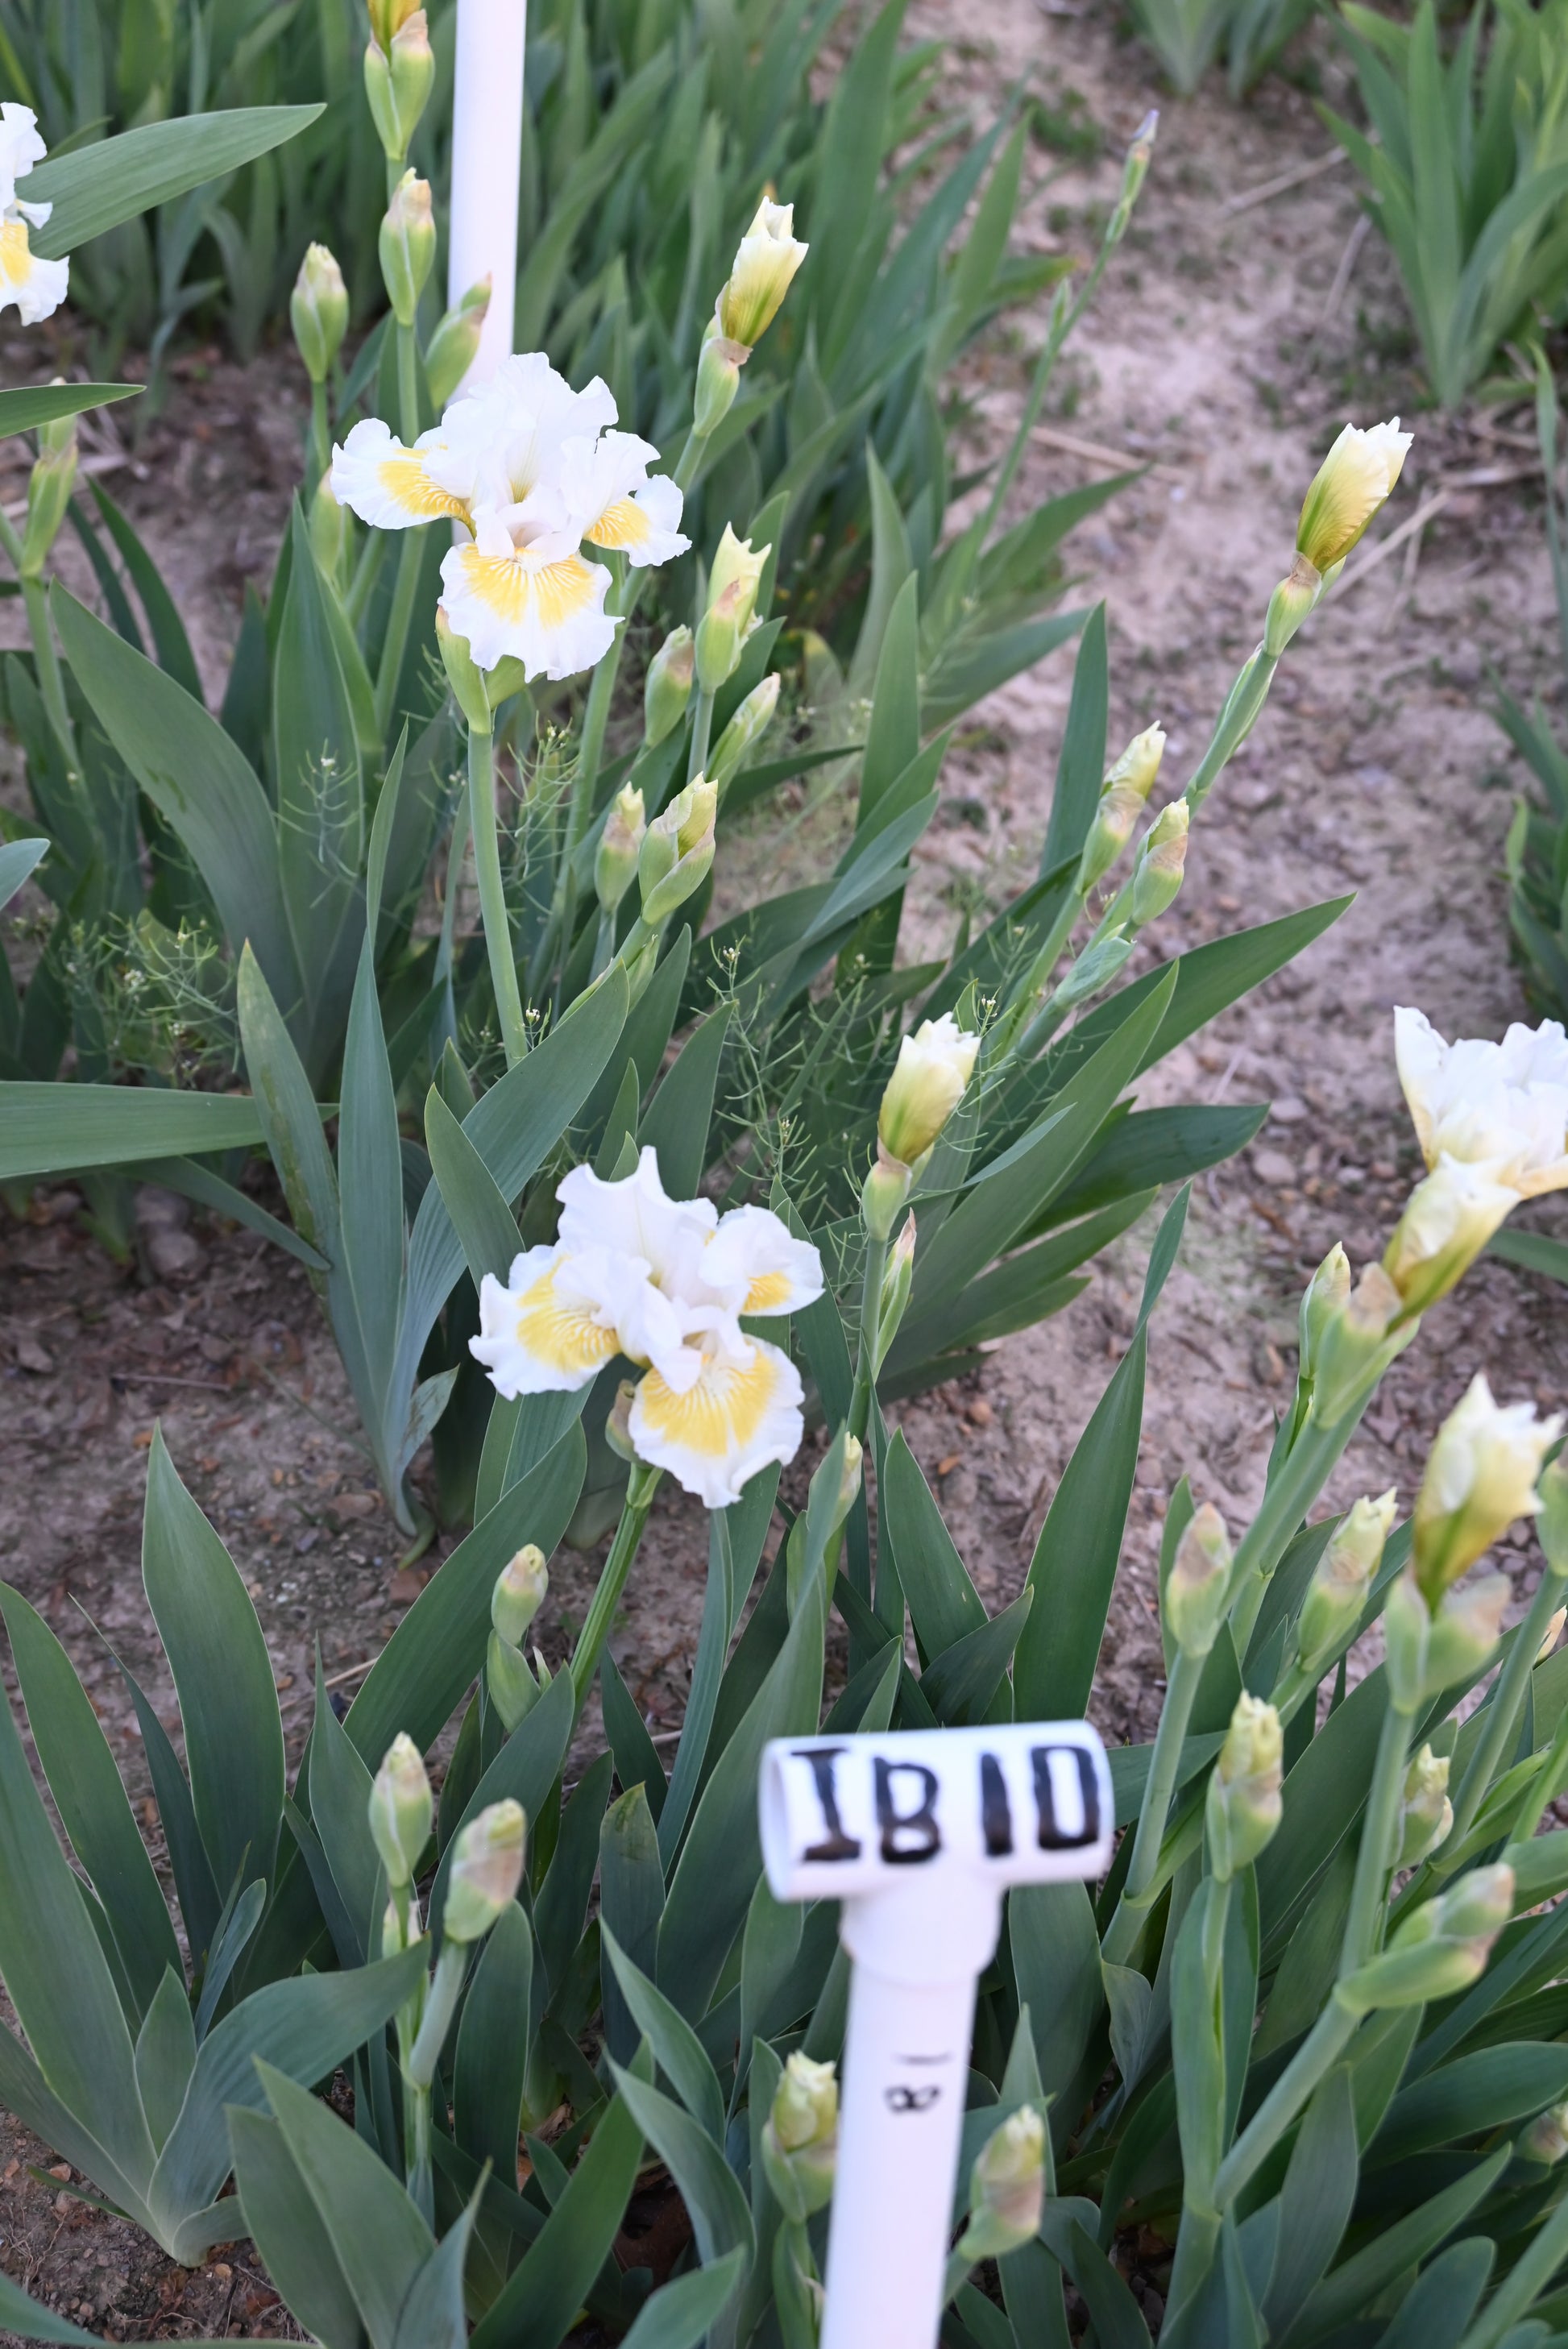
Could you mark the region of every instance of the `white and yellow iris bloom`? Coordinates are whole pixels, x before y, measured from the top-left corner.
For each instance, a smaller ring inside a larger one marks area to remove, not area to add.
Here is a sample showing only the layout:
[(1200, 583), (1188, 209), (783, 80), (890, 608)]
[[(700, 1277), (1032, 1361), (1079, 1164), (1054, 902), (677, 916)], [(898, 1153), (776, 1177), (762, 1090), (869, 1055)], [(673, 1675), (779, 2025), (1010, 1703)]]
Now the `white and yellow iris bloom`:
[(29, 229), (45, 225), (53, 209), (49, 203), (29, 203), (17, 197), (16, 184), (47, 151), (32, 109), (9, 101), (0, 104), (0, 311), (15, 303), (23, 325), (36, 324), (49, 316), (67, 297), (69, 259), (46, 260), (31, 253)]
[(584, 1164), (570, 1172), (557, 1189), (562, 1210), (558, 1241), (517, 1257), (507, 1286), (487, 1278), (481, 1292), (481, 1333), (470, 1345), (503, 1396), (584, 1386), (618, 1353), (644, 1370), (628, 1419), (631, 1439), (641, 1459), (667, 1470), (710, 1507), (727, 1506), (763, 1464), (792, 1459), (802, 1439), (801, 1383), (786, 1353), (742, 1328), (742, 1318), (779, 1316), (811, 1304), (824, 1290), (820, 1256), (767, 1209), (747, 1206), (720, 1216), (710, 1200), (672, 1201), (665, 1191), (653, 1148), (645, 1148), (632, 1174), (607, 1182)]
[(440, 422), (407, 447), (379, 419), (365, 419), (334, 452), (330, 486), (337, 502), (377, 529), (405, 529), (443, 520), (465, 525), (469, 535), (442, 563), (446, 620), (483, 671), (511, 657), (522, 661), (528, 676), (562, 679), (595, 666), (614, 643), (616, 620), (603, 610), (610, 572), (583, 555), (583, 544), (623, 552), (634, 568), (664, 563), (685, 552), (691, 542), (680, 533), (683, 495), (674, 481), (647, 472), (659, 451), (635, 436), (613, 430), (617, 413), (614, 398), (599, 378), (577, 393), (540, 353), (510, 357), (483, 387), (449, 404)]
[(1561, 1023), (1548, 1020), (1533, 1030), (1519, 1022), (1510, 1025), (1501, 1044), (1475, 1038), (1447, 1043), (1418, 1009), (1396, 1008), (1396, 1064), (1427, 1164), (1434, 1170), (1444, 1157), (1483, 1169), (1523, 1198), (1568, 1186), (1568, 1039)]

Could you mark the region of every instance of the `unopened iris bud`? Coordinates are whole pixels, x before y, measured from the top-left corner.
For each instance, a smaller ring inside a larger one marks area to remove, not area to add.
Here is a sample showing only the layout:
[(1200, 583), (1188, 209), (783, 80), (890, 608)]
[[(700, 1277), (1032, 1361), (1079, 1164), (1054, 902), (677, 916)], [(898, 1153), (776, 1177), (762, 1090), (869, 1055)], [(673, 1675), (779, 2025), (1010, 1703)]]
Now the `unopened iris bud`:
[(707, 771), (722, 799), (745, 757), (771, 724), (782, 684), (778, 673), (771, 673), (745, 698), (726, 728), (710, 758)]
[(1447, 1837), (1453, 1825), (1453, 1808), (1448, 1795), (1450, 1768), (1449, 1757), (1435, 1755), (1429, 1744), (1424, 1744), (1409, 1764), (1403, 1788), (1394, 1864), (1397, 1870), (1414, 1868)]
[(709, 872), (714, 859), (717, 792), (711, 782), (700, 775), (688, 784), (648, 825), (639, 851), (639, 876), (643, 918), (650, 928), (658, 928), (690, 897)]
[(1118, 930), (1094, 940), (1069, 968), (1054, 991), (1054, 1007), (1061, 1012), (1097, 993), (1109, 985), (1131, 955), (1134, 942)]
[(1275, 586), (1269, 601), (1264, 636), (1264, 648), (1272, 657), (1279, 658), (1302, 624), (1314, 609), (1325, 590), (1326, 581), (1306, 556), (1298, 553), (1288, 575)]
[(963, 2257), (973, 2261), (1006, 2256), (1036, 2238), (1045, 2209), (1045, 2127), (1039, 2111), (1026, 2104), (1001, 2124), (985, 2141), (971, 2172), (971, 2214), (957, 2248)]
[(436, 71), (425, 12), (421, 7), (405, 16), (386, 48), (374, 38), (366, 49), (364, 65), (366, 98), (379, 140), (389, 162), (402, 163), (430, 95)]
[(19, 570), (24, 577), (36, 578), (64, 522), (78, 471), (77, 419), (73, 416), (47, 422), (37, 430), (38, 453), (29, 474), (24, 541)]
[(749, 356), (749, 350), (727, 338), (718, 329), (716, 321), (711, 321), (699, 353), (694, 398), (693, 431), (699, 440), (706, 440), (724, 419), (733, 405), (738, 390), (740, 368)]
[(1559, 2104), (1538, 2115), (1528, 2126), (1516, 2142), (1515, 2151), (1521, 2158), (1553, 2168), (1568, 2153), (1568, 2104)]
[(1298, 1618), (1297, 1646), (1301, 1668), (1309, 1676), (1316, 1674), (1345, 1641), (1360, 1619), (1397, 1508), (1396, 1488), (1390, 1488), (1377, 1499), (1359, 1497), (1343, 1521), (1315, 1568)]
[(518, 1549), (498, 1578), (492, 1592), (490, 1616), (492, 1630), (511, 1647), (520, 1649), (549, 1590), (549, 1575), (544, 1554), (537, 1545), (529, 1544)]
[(372, 1837), (390, 1887), (397, 1890), (409, 1883), (429, 1837), (433, 1816), (433, 1797), (421, 1754), (407, 1734), (400, 1733), (387, 1750), (373, 1782), (368, 1815)]
[(1560, 1578), (1568, 1578), (1568, 1456), (1559, 1455), (1542, 1471), (1538, 1483), (1539, 1511), (1536, 1530), (1549, 1572)]
[(809, 249), (793, 236), (792, 205), (779, 206), (764, 196), (736, 254), (729, 277), (718, 296), (715, 314), (719, 336), (739, 347), (748, 355), (775, 316)]
[(1350, 1265), (1342, 1244), (1336, 1243), (1315, 1272), (1303, 1297), (1299, 1323), (1299, 1375), (1303, 1381), (1310, 1382), (1315, 1375), (1316, 1363), (1326, 1329), (1349, 1299), (1351, 1284)]
[(1129, 148), (1124, 164), (1123, 181), (1117, 206), (1107, 229), (1107, 243), (1118, 243), (1124, 234), (1151, 160), (1157, 132), (1159, 117), (1157, 109), (1150, 109)]
[(413, 326), (419, 300), (435, 260), (436, 233), (429, 184), (409, 170), (397, 183), (381, 224), (378, 245), (381, 268), (390, 306), (400, 326)]
[(683, 625), (671, 631), (648, 667), (645, 688), (645, 743), (652, 749), (664, 740), (683, 719), (689, 700), (695, 672), (695, 646), (691, 629)]
[(1193, 1657), (1206, 1655), (1213, 1646), (1222, 1617), (1233, 1555), (1227, 1531), (1217, 1509), (1206, 1502), (1195, 1513), (1182, 1534), (1165, 1587), (1163, 1603), (1165, 1620), (1178, 1649)]
[(476, 359), (491, 298), (493, 279), (488, 274), (443, 315), (426, 348), (423, 363), (433, 408), (441, 411), (455, 394)]
[(442, 1923), (443, 1938), (460, 1943), (472, 1943), (486, 1934), (515, 1897), (521, 1877), (526, 1832), (525, 1812), (515, 1800), (508, 1798), (487, 1807), (459, 1835), (454, 1847)]
[[(838, 1531), (848, 1518), (861, 1488), (863, 1467), (863, 1446), (852, 1434), (845, 1433), (837, 1490), (833, 1499), (833, 1515), (830, 1524), (830, 1536)], [(819, 1479), (824, 1477), (834, 1456), (834, 1447), (830, 1446), (828, 1454), (814, 1473), (811, 1482), (814, 1490)]]
[(1326, 574), (1345, 560), (1387, 499), (1398, 479), (1413, 435), (1399, 431), (1398, 418), (1367, 430), (1346, 425), (1309, 487), (1298, 521), (1296, 550), (1318, 574)]
[(595, 892), (602, 909), (614, 913), (637, 875), (640, 849), (647, 828), (642, 791), (625, 784), (610, 805), (595, 854), (594, 872)]
[(1471, 1870), (1440, 1898), (1426, 1902), (1398, 1929), (1386, 1950), (1342, 1982), (1338, 1994), (1359, 2011), (1421, 2003), (1448, 1997), (1470, 1986), (1484, 1971), (1492, 1944), (1511, 1913), (1515, 1887), (1513, 1870), (1505, 1862)]
[(748, 541), (739, 541), (727, 523), (717, 552), (708, 586), (708, 602), (696, 635), (696, 669), (697, 681), (705, 694), (715, 694), (733, 673), (753, 626), (761, 577), (771, 547), (754, 550)]
[(912, 1290), (917, 1223), (913, 1212), (907, 1216), (889, 1255), (883, 1270), (878, 1309), (876, 1367), (879, 1371), (903, 1320)]
[(290, 317), (294, 338), (303, 362), (313, 384), (325, 382), (343, 341), (349, 319), (349, 299), (339, 266), (332, 252), (324, 244), (313, 242), (306, 249), (290, 298)]
[(389, 52), (396, 35), (416, 12), (418, 0), (367, 0), (372, 36), (383, 51)]
[(1413, 1336), (1418, 1323), (1404, 1318), (1400, 1295), (1381, 1266), (1367, 1267), (1340, 1310), (1325, 1316), (1316, 1347), (1312, 1415), (1320, 1427), (1335, 1426)]
[(335, 580), (339, 577), (351, 527), (348, 512), (336, 500), (331, 489), (330, 467), (323, 475), (309, 509), (308, 528), (311, 543), (317, 564), (326, 577)]
[(831, 2063), (817, 2063), (797, 2051), (788, 2058), (774, 2095), (761, 2139), (764, 2169), (769, 2185), (788, 2218), (799, 2224), (826, 2206), (832, 2193), (837, 2151), (839, 2096), (835, 2068)]
[(623, 1380), (618, 1386), (615, 1400), (606, 1418), (604, 1431), (605, 1440), (612, 1453), (627, 1463), (635, 1463), (637, 1456), (629, 1426), (631, 1410), (635, 1400), (636, 1389), (634, 1381)]
[(1410, 1711), (1446, 1689), (1471, 1682), (1485, 1668), (1496, 1648), (1511, 1587), (1504, 1575), (1483, 1577), (1446, 1594), (1433, 1611), (1408, 1568), (1393, 1582), (1384, 1617), (1387, 1673), (1391, 1698), (1402, 1710)]
[(1164, 730), (1156, 724), (1137, 736), (1104, 777), (1095, 817), (1084, 844), (1076, 885), (1084, 895), (1119, 856), (1132, 833), (1157, 778), (1166, 740)]
[(1283, 1734), (1279, 1715), (1274, 1706), (1244, 1692), (1237, 1702), (1206, 1794), (1206, 1831), (1212, 1870), (1218, 1880), (1227, 1880), (1257, 1858), (1278, 1827), (1282, 1816)]
[(879, 1105), (878, 1133), (880, 1149), (891, 1160), (917, 1174), (965, 1094), (973, 1074), (981, 1041), (978, 1034), (961, 1030), (949, 1011), (935, 1020), (924, 1020), (901, 1041), (898, 1058)]
[(1534, 1660), (1537, 1665), (1546, 1661), (1555, 1650), (1565, 1622), (1568, 1619), (1568, 1608), (1559, 1607), (1553, 1614), (1548, 1621)]
[(1451, 1290), (1519, 1202), (1519, 1191), (1492, 1178), (1484, 1166), (1443, 1155), (1433, 1172), (1416, 1186), (1384, 1254), (1384, 1266), (1399, 1294), (1404, 1311), (1419, 1313)]
[(1517, 1518), (1536, 1514), (1542, 1506), (1534, 1488), (1544, 1454), (1562, 1430), (1561, 1417), (1539, 1421), (1531, 1403), (1498, 1406), (1483, 1375), (1479, 1375), (1440, 1430), (1429, 1457), (1414, 1514), (1412, 1561), (1416, 1581), (1434, 1612), (1440, 1598)]
[(1183, 877), (1190, 819), (1189, 805), (1183, 797), (1163, 808), (1146, 838), (1133, 876), (1131, 895), (1131, 919), (1135, 925), (1144, 926), (1165, 913), (1180, 892)]

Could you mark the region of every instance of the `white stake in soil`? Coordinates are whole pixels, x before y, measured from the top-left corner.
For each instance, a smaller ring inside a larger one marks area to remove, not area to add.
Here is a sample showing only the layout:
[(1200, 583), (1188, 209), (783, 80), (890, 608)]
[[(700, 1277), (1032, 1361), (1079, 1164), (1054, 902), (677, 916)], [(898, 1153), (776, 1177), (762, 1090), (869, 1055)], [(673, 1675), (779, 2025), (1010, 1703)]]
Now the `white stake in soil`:
[(938, 2334), (977, 1981), (997, 1946), (1003, 1894), (1010, 1886), (1098, 1877), (1109, 1864), (1113, 1811), (1105, 1750), (1089, 1724), (1077, 1722), (843, 1738), (779, 1739), (766, 1748), (758, 1787), (761, 1836), (769, 1884), (779, 1900), (841, 1899), (841, 1938), (854, 1961), (844, 2055), (839, 2148), (829, 2240), (820, 2349), (934, 2349)]
[(453, 151), (448, 293), (451, 305), (486, 275), (491, 279), (490, 302), (477, 356), (464, 381), (469, 388), (489, 378), (513, 346), (527, 0), (459, 0), (453, 115)]

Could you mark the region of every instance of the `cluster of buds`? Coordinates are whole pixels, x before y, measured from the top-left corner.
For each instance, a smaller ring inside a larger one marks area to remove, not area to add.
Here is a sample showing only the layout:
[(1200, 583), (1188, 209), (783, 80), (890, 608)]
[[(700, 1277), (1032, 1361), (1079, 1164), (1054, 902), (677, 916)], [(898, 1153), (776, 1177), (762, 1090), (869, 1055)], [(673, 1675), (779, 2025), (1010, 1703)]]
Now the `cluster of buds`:
[(366, 92), (373, 120), (388, 163), (402, 164), (431, 93), (436, 70), (424, 8), (409, 6), (408, 0), (370, 0), (371, 37), (364, 57)]
[(400, 327), (411, 328), (435, 260), (437, 238), (430, 186), (410, 169), (403, 174), (394, 190), (379, 230), (378, 249), (382, 274), (390, 307)]
[(761, 2136), (762, 2166), (769, 2187), (788, 2218), (799, 2225), (828, 2204), (832, 2193), (837, 2153), (839, 2095), (835, 2068), (832, 2063), (817, 2063), (797, 2051), (786, 2060)]
[(1315, 1682), (1352, 1636), (1360, 1620), (1396, 1514), (1397, 1490), (1391, 1487), (1377, 1498), (1359, 1497), (1343, 1519), (1315, 1568), (1296, 1620), (1297, 1662), (1303, 1678)]
[(696, 892), (711, 869), (714, 856), (717, 793), (712, 782), (700, 774), (689, 783), (646, 826), (638, 849), (638, 871), (643, 920), (650, 930), (659, 929)]
[(76, 416), (57, 419), (37, 428), (37, 455), (29, 474), (26, 501), (26, 516), (19, 570), (24, 580), (38, 578), (66, 516), (77, 474), (78, 452)]
[(1505, 1862), (1470, 1870), (1446, 1893), (1421, 1905), (1397, 1930), (1387, 1948), (1341, 1982), (1336, 1995), (1356, 2012), (1422, 2003), (1449, 1997), (1470, 1987), (1484, 1972), (1492, 1944), (1511, 1915), (1515, 1889), (1514, 1871)]
[(1258, 1857), (1279, 1826), (1283, 1811), (1283, 1732), (1279, 1714), (1273, 1705), (1243, 1692), (1237, 1702), (1207, 1788), (1205, 1823), (1212, 1873), (1218, 1881), (1226, 1882)]
[(937, 1020), (926, 1020), (901, 1041), (898, 1058), (879, 1107), (877, 1162), (868, 1175), (862, 1195), (862, 1215), (872, 1237), (885, 1242), (916, 1178), (923, 1171), (937, 1140), (969, 1086), (979, 1049), (979, 1035), (961, 1030), (951, 1013), (944, 1013)]
[(1429, 1744), (1423, 1744), (1410, 1762), (1402, 1791), (1394, 1866), (1397, 1871), (1415, 1868), (1446, 1839), (1452, 1828), (1454, 1814), (1448, 1792), (1450, 1771), (1450, 1757), (1435, 1755)]
[(1340, 572), (1346, 558), (1394, 490), (1413, 436), (1400, 431), (1398, 417), (1366, 430), (1347, 424), (1337, 438), (1310, 485), (1300, 513), (1294, 566), (1271, 596), (1264, 635), (1264, 651), (1276, 658)]
[(971, 2262), (1004, 2257), (1035, 2239), (1044, 2212), (1046, 2180), (1045, 2121), (1037, 2107), (1025, 2104), (998, 2126), (983, 2146), (972, 2169), (970, 2216), (956, 2248), (959, 2256)]
[(706, 333), (698, 364), (694, 410), (694, 432), (705, 440), (726, 417), (737, 396), (740, 370), (774, 318), (809, 248), (793, 237), (793, 206), (779, 206), (765, 195), (738, 250)]
[(1206, 1503), (1197, 1509), (1182, 1534), (1161, 1595), (1165, 1625), (1179, 1651), (1199, 1659), (1211, 1651), (1223, 1619), (1233, 1562), (1232, 1547), (1224, 1524), (1215, 1506)]
[(1137, 736), (1104, 776), (1093, 822), (1084, 843), (1076, 882), (1077, 892), (1084, 897), (1123, 853), (1148, 800), (1159, 771), (1166, 740), (1164, 730), (1154, 724)]
[(695, 642), (691, 629), (684, 624), (670, 632), (650, 663), (645, 683), (645, 740), (650, 750), (665, 739), (685, 716), (696, 672)]
[(531, 1543), (516, 1552), (496, 1581), (491, 1600), (491, 1627), (486, 1651), (485, 1680), (487, 1697), (509, 1737), (533, 1706), (549, 1676), (542, 1657), (538, 1659), (538, 1673), (528, 1661), (523, 1643), (548, 1591), (549, 1578), (543, 1552)]
[(757, 606), (762, 574), (772, 549), (769, 545), (754, 551), (749, 541), (739, 541), (727, 522), (717, 549), (708, 584), (707, 605), (695, 635), (695, 666), (697, 683), (704, 693), (712, 697), (735, 672), (748, 639), (757, 624)]

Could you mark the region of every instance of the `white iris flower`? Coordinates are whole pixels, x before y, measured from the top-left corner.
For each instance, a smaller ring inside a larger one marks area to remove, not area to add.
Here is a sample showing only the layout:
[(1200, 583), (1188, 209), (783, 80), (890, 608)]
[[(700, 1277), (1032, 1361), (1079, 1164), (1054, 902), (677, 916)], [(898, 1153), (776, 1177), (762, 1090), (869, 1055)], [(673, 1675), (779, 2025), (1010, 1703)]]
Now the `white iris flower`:
[(803, 1435), (801, 1381), (787, 1352), (742, 1329), (742, 1318), (783, 1315), (812, 1303), (824, 1290), (820, 1256), (769, 1210), (748, 1206), (720, 1216), (709, 1200), (673, 1201), (664, 1190), (654, 1149), (645, 1148), (634, 1174), (607, 1183), (584, 1165), (573, 1170), (557, 1188), (562, 1209), (558, 1240), (517, 1257), (506, 1285), (487, 1276), (480, 1297), (481, 1332), (469, 1345), (502, 1396), (580, 1389), (619, 1353), (644, 1369), (630, 1411), (629, 1434), (640, 1459), (665, 1469), (712, 1509), (729, 1506), (763, 1464), (793, 1459)]
[(30, 249), (29, 227), (42, 227), (51, 215), (52, 204), (26, 202), (17, 196), (16, 184), (47, 151), (32, 109), (9, 101), (0, 104), (0, 310), (15, 303), (23, 325), (34, 325), (48, 317), (67, 297), (69, 259), (46, 259), (35, 255)]
[(379, 419), (362, 420), (335, 451), (330, 486), (337, 502), (377, 528), (403, 529), (446, 519), (465, 525), (469, 534), (442, 562), (443, 598), (449, 622), (484, 670), (510, 657), (521, 660), (528, 676), (561, 679), (594, 666), (612, 645), (617, 621), (603, 610), (610, 573), (581, 554), (583, 543), (622, 552), (634, 568), (662, 564), (684, 553), (691, 542), (680, 533), (683, 496), (674, 481), (648, 472), (659, 451), (634, 435), (615, 430), (616, 402), (599, 378), (577, 393), (540, 353), (510, 357), (484, 386), (449, 404), (439, 424), (406, 447)]

